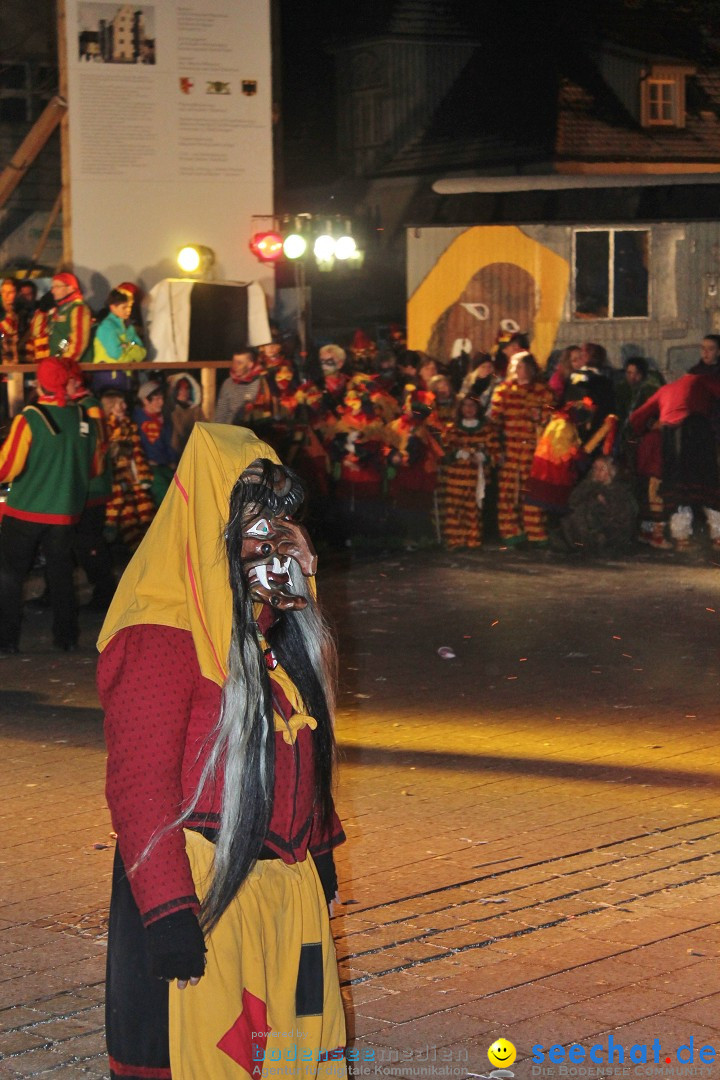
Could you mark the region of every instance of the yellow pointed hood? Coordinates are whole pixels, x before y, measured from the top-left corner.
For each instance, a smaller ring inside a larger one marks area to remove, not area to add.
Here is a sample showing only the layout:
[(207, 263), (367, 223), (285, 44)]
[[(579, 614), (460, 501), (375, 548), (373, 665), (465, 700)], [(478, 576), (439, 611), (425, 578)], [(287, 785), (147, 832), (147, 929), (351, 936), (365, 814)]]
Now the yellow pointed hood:
[(144, 624), (164, 625), (191, 631), (202, 674), (222, 686), (225, 681), (232, 622), (232, 604), (224, 537), (228, 519), (230, 494), (239, 475), (258, 457), (281, 463), (272, 448), (247, 429), (236, 426), (200, 422), (195, 424), (171, 485), (146, 536), (130, 562), (120, 582), (100, 632), (98, 648), (101, 652), (115, 634), (125, 627)]

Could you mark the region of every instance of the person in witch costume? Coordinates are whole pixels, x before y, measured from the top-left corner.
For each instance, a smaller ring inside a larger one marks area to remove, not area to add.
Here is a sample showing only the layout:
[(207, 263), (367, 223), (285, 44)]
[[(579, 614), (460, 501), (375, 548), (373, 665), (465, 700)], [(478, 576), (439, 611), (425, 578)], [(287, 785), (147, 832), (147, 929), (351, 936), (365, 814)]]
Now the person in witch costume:
[(98, 680), (108, 743), (107, 798), (118, 839), (110, 910), (107, 987), (107, 1040), (113, 1079), (231, 1080), (261, 1075), (264, 1059), (282, 1060), (284, 1076), (343, 1077), (345, 1027), (327, 905), (338, 895), (332, 848), (345, 839), (332, 802), (335, 646), (314, 598), (316, 558), (306, 531), (294, 520), (304, 495), (298, 478), (249, 429), (201, 422), (195, 425), (171, 487), (145, 539), (126, 570), (101, 632)]

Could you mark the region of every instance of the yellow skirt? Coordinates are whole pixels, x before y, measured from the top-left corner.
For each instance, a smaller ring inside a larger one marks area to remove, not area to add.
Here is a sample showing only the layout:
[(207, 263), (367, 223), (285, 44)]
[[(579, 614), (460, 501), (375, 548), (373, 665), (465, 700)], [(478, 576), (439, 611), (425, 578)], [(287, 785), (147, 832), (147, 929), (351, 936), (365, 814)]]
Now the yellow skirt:
[[(334, 946), (324, 894), (311, 856), (301, 863), (285, 864), (279, 859), (259, 860), (207, 940), (207, 968), (199, 984), (180, 990), (173, 981), (169, 995), (170, 1061), (173, 1080), (234, 1080), (302, 1077), (306, 1080), (344, 1080), (347, 1074), (344, 1058), (345, 1027)], [(211, 875), (214, 846), (197, 832), (185, 830), (186, 846), (198, 895), (203, 898)]]

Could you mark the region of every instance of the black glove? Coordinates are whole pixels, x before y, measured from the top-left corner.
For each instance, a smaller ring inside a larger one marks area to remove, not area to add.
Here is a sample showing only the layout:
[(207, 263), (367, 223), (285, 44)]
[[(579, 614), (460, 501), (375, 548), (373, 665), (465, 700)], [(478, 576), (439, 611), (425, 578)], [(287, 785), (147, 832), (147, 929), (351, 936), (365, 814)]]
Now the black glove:
[(150, 972), (152, 976), (169, 980), (174, 979), (187, 980), (193, 977), (199, 978), (204, 974), (206, 948), (203, 934), (196, 916), (190, 909), (182, 909), (156, 920), (146, 927), (146, 938)]
[(313, 855), (313, 859), (318, 873), (326, 900), (328, 904), (335, 898), (338, 888), (338, 882), (336, 869), (332, 850), (322, 854)]

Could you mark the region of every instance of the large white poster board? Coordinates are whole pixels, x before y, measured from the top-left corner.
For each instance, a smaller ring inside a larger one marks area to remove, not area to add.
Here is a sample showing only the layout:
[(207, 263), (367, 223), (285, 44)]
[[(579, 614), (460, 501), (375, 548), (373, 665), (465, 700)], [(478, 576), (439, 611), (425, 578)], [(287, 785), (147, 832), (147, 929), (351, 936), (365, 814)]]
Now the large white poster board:
[(248, 250), (253, 215), (272, 214), (271, 52), (269, 0), (154, 0), (132, 4), (87, 0), (65, 0), (73, 256), (74, 266), (92, 304), (102, 305), (109, 288), (124, 280), (139, 281), (147, 290), (162, 279), (177, 275), (176, 251), (186, 243), (212, 247), (216, 256), (215, 276), (219, 279), (251, 280), (263, 269)]

